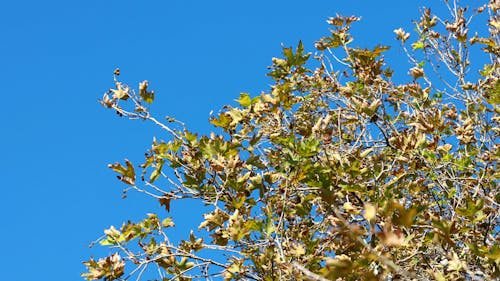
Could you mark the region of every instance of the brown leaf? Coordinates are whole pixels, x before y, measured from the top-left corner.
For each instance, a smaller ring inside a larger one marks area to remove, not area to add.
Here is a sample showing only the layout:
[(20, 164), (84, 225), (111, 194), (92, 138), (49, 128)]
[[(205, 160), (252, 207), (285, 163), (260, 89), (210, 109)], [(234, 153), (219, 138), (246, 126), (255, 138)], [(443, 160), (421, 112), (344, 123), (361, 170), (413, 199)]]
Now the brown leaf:
[(166, 194), (163, 197), (159, 198), (160, 207), (161, 206), (165, 206), (166, 211), (169, 212), (170, 212), (170, 204), (172, 197), (170, 195)]

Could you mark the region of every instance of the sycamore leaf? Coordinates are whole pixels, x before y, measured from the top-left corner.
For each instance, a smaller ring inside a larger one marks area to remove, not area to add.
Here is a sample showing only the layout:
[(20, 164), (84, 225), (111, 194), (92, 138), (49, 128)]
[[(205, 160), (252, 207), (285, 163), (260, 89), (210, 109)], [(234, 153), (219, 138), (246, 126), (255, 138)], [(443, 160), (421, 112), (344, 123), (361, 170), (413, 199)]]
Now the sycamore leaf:
[(110, 90), (113, 94), (113, 99), (127, 100), (130, 97), (129, 92), (129, 87), (124, 86), (120, 83), (117, 82), (116, 85), (116, 89), (112, 89)]
[(120, 174), (120, 176), (118, 176), (118, 180), (119, 179), (123, 182), (130, 185), (135, 185), (135, 171), (133, 166), (131, 162), (127, 159), (126, 160), (126, 167), (125, 167), (118, 163), (113, 164), (109, 164), (108, 167), (112, 169), (114, 171)]
[(425, 45), (426, 44), (422, 41), (419, 41), (413, 44), (412, 45), (412, 49), (415, 50), (423, 49)]
[(147, 103), (153, 103), (154, 99), (154, 91), (148, 91), (147, 87), (149, 86), (148, 81), (145, 80), (139, 84), (139, 94), (142, 99)]
[(241, 93), (239, 99), (236, 100), (241, 106), (246, 107), (250, 106), (252, 103), (252, 99), (251, 99), (249, 94), (245, 93)]
[(231, 124), (232, 120), (231, 116), (227, 113), (221, 113), (218, 117), (218, 118), (213, 117), (208, 121), (215, 126), (220, 127), (224, 129), (228, 129), (230, 124)]
[(158, 199), (160, 204), (160, 206), (164, 206), (167, 212), (170, 212), (170, 204), (172, 197), (170, 195), (166, 194), (164, 196)]

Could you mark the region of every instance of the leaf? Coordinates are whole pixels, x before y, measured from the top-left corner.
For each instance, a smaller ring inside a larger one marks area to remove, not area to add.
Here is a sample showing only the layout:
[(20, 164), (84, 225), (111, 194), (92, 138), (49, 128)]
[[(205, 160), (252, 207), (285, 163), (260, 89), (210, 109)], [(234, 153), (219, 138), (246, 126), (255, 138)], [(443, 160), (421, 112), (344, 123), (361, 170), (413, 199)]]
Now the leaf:
[(158, 199), (160, 204), (160, 206), (164, 206), (167, 212), (170, 212), (170, 203), (172, 198), (169, 194), (165, 194), (165, 195)]
[(155, 169), (151, 174), (149, 180), (150, 183), (153, 183), (161, 174), (160, 169)]
[(103, 259), (99, 259), (98, 261), (91, 259), (83, 263), (87, 267), (88, 271), (87, 273), (83, 273), (82, 276), (86, 278), (86, 280), (97, 280), (103, 278), (107, 281), (111, 281), (119, 279), (124, 273), (125, 262), (118, 253), (116, 253)]
[(415, 50), (423, 49), (425, 45), (423, 41), (419, 41), (413, 44), (412, 45), (412, 49)]
[(287, 65), (291, 67), (296, 66), (294, 67), (299, 67), (303, 65), (308, 59), (310, 55), (310, 53), (308, 53), (304, 55), (304, 47), (302, 41), (300, 40), (296, 49), (295, 55), (292, 48), (283, 48), (283, 53), (287, 60)]
[(148, 91), (147, 87), (149, 86), (148, 81), (145, 80), (139, 84), (139, 94), (142, 99), (143, 100), (147, 103), (153, 103), (154, 99), (154, 91)]
[(384, 52), (388, 50), (390, 50), (391, 47), (389, 46), (378, 45), (373, 49), (373, 53), (377, 56), (378, 56), (383, 52)]
[(230, 117), (231, 115), (232, 120), (230, 124), (228, 125), (235, 126), (242, 120), (243, 120), (244, 116), (244, 112), (241, 110), (237, 108), (232, 108), (229, 112)]
[(126, 167), (125, 167), (118, 163), (113, 164), (109, 164), (108, 167), (112, 169), (114, 171), (120, 174), (122, 176), (118, 176), (118, 180), (119, 179), (123, 182), (130, 185), (135, 185), (135, 172), (134, 168), (132, 164), (129, 160), (126, 159)]
[(405, 32), (402, 28), (398, 28), (400, 29), (396, 29), (393, 31), (396, 35), (396, 39), (398, 40), (400, 40), (404, 43), (410, 36), (410, 34)]
[(212, 117), (209, 121), (212, 125), (219, 127), (220, 127), (226, 130), (228, 129), (230, 124), (231, 124), (232, 119), (230, 115), (228, 113), (224, 112), (225, 113), (221, 113), (218, 118), (216, 118)]
[(266, 223), (265, 228), (264, 230), (268, 237), (269, 236), (275, 231), (275, 228), (273, 220), (270, 218), (268, 218)]
[(116, 164), (109, 164), (108, 167), (110, 168), (114, 171), (122, 175), (125, 175), (127, 172), (126, 168), (120, 164), (118, 163), (114, 163)]
[(483, 70), (480, 70), (479, 72), (481, 76), (486, 77), (488, 76), (493, 72), (494, 68), (492, 64), (485, 64)]
[(121, 83), (117, 82), (116, 85), (116, 89), (112, 89), (110, 90), (113, 94), (113, 99), (127, 100), (130, 97), (129, 92), (129, 88), (125, 86), (125, 88)]
[[(187, 240), (179, 239), (168, 228), (174, 226), (171, 218), (161, 219), (155, 214), (138, 223), (127, 222), (118, 230), (109, 228), (100, 243), (127, 255), (125, 261), (131, 265), (126, 279), (140, 279), (144, 264), (160, 265), (160, 279), (190, 280), (205, 274), (230, 280), (255, 279), (264, 280), (348, 280), (415, 279), (460, 280), (469, 278), (497, 280), (499, 276), (500, 252), (496, 239), (499, 227), (495, 218), (500, 195), (497, 191), (499, 178), (500, 88), (497, 33), (500, 21), (496, 18), (500, 5), (491, 1), (483, 6), (485, 17), (494, 17), (483, 21), (484, 32), (476, 32), (491, 38), (471, 38), (479, 46), (472, 48), (462, 41), (475, 31), (468, 21), (476, 11), (457, 8), (454, 22), (441, 21), (427, 9), (423, 11), (415, 29), (414, 41), (402, 28), (394, 30), (403, 48), (403, 58), (391, 69), (385, 55), (388, 47), (377, 45), (373, 48), (353, 47), (350, 25), (357, 18), (339, 17), (330, 20), (330, 35), (315, 42), (314, 60), (307, 62), (309, 56), (302, 41), (293, 47), (284, 48), (280, 58), (273, 58), (269, 70), (273, 83), (256, 98), (243, 91), (217, 114), (209, 116), (214, 132), (199, 135), (187, 131), (185, 124), (168, 116), (163, 121), (178, 128), (165, 135), (169, 140), (154, 143), (141, 167), (141, 186), (124, 189), (142, 191), (157, 199), (161, 208), (169, 212), (173, 199), (186, 198), (205, 205), (199, 227), (205, 241), (191, 232)], [(155, 98), (146, 81), (142, 81), (136, 93), (119, 83), (103, 97), (101, 103), (129, 119), (149, 117), (148, 104)], [(112, 280), (113, 262), (89, 260), (86, 278)], [(109, 166), (126, 184), (133, 184), (136, 176), (133, 165), (127, 160)], [(200, 249), (223, 251), (215, 259), (221, 266), (211, 262), (210, 253)], [(407, 55), (412, 66), (404, 68)], [(456, 32), (446, 32), (452, 24)], [(482, 53), (479, 60), (471, 54)], [(195, 210), (182, 209), (187, 215)], [(422, 264), (422, 257), (431, 254)]]
[(186, 139), (191, 145), (195, 145), (197, 142), (197, 134), (193, 134), (188, 131), (185, 131), (185, 135), (184, 135)]
[(155, 169), (153, 171), (150, 175), (149, 180), (150, 183), (152, 183), (158, 179), (158, 178), (161, 174), (162, 169), (164, 162), (163, 160), (160, 160), (156, 165)]
[(256, 219), (252, 219), (244, 222), (244, 227), (252, 231), (260, 231), (262, 226), (262, 222), (260, 221), (254, 220)]
[(252, 99), (251, 99), (249, 94), (245, 93), (241, 93), (239, 99), (236, 100), (241, 106), (246, 107), (250, 106), (252, 103)]
[(162, 220), (162, 226), (165, 228), (171, 227), (175, 226), (174, 221), (173, 223), (172, 218), (169, 217)]

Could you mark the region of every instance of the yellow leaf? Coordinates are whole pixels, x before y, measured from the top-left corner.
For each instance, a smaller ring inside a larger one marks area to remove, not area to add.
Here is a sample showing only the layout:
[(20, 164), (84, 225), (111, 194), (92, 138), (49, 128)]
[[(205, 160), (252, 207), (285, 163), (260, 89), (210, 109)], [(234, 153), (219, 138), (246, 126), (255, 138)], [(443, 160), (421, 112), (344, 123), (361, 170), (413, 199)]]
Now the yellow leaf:
[(374, 220), (376, 217), (376, 211), (377, 211), (375, 206), (369, 203), (366, 203), (364, 206), (364, 218), (369, 221), (374, 221)]

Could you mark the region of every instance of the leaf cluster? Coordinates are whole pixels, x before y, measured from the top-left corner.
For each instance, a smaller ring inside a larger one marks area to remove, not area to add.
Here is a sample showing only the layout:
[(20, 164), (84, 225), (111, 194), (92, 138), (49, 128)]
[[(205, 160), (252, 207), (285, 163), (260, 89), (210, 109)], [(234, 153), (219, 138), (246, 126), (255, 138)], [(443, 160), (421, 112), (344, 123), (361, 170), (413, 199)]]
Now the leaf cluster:
[[(99, 261), (87, 260), (86, 280), (119, 280), (142, 274), (148, 267), (155, 267), (161, 280), (191, 280), (215, 276), (230, 280), (490, 280), (500, 277), (499, 211), (500, 103), (499, 17), (500, 3), (493, 1), (472, 10), (444, 0), (450, 11), (450, 18), (441, 18), (424, 8), (421, 18), (415, 22), (416, 40), (401, 28), (394, 31), (410, 63), (407, 83), (393, 82), (394, 71), (386, 65), (384, 54), (390, 47), (359, 48), (352, 45), (351, 25), (360, 18), (339, 16), (329, 19), (330, 34), (316, 42), (314, 54), (306, 52), (301, 41), (296, 48), (283, 47), (283, 57), (273, 59), (268, 72), (274, 83), (268, 91), (253, 97), (245, 92), (240, 95), (235, 106), (227, 106), (208, 121), (220, 132), (202, 136), (188, 130), (184, 124), (170, 117), (166, 118), (168, 126), (151, 116), (144, 104), (153, 102), (154, 94), (147, 89), (147, 82), (140, 83), (138, 96), (117, 80), (116, 87), (103, 97), (102, 104), (127, 118), (148, 120), (164, 128), (168, 136), (166, 141), (154, 140), (137, 175), (131, 161), (109, 165), (127, 187), (154, 197), (169, 212), (171, 200), (196, 199), (210, 207), (198, 229), (178, 244), (171, 243), (163, 229), (174, 227), (173, 218), (161, 219), (151, 213), (143, 222), (125, 224), (118, 230), (111, 226), (100, 241), (122, 253), (123, 260), (117, 253)], [(486, 14), (486, 36), (470, 35), (470, 22)], [(488, 62), (474, 74), (470, 59), (477, 45), (480, 53)], [(135, 267), (127, 277), (123, 278), (125, 264)], [(222, 251), (224, 258), (217, 258), (212, 251)], [(139, 250), (133, 251), (132, 241), (136, 242)]]

